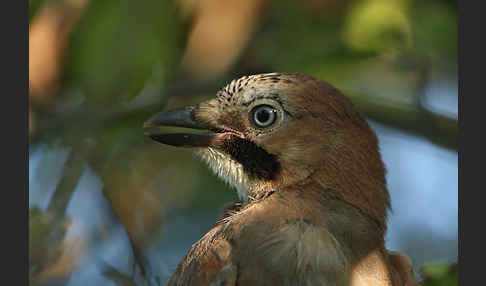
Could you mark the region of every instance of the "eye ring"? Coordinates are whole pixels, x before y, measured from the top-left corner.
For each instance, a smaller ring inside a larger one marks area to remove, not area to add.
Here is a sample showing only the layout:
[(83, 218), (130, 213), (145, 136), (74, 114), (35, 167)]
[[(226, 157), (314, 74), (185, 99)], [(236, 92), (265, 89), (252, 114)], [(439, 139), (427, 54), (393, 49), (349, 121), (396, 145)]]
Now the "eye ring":
[(277, 117), (277, 110), (273, 107), (269, 105), (263, 104), (255, 107), (251, 110), (250, 115), (251, 120), (254, 125), (260, 128), (265, 128), (271, 126), (276, 121)]

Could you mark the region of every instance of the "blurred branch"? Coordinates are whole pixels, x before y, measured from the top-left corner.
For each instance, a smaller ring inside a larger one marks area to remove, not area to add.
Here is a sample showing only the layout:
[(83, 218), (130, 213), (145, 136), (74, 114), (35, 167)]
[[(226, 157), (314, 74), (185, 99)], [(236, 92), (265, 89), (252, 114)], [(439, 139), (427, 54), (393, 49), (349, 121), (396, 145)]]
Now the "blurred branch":
[(154, 280), (146, 278), (142, 281), (136, 279), (135, 275), (128, 275), (123, 273), (119, 271), (114, 267), (110, 265), (104, 261), (100, 261), (98, 264), (102, 275), (106, 278), (111, 281), (115, 284), (121, 286), (126, 286), (149, 285), (154, 285), (158, 286), (162, 285), (161, 280), (159, 276), (154, 277)]
[(30, 137), (31, 144), (41, 141), (63, 135), (72, 131), (75, 125), (75, 132), (79, 135), (78, 138), (82, 138), (84, 133), (88, 131), (92, 133), (97, 130), (104, 130), (112, 124), (119, 124), (126, 120), (130, 120), (139, 119), (141, 128), (144, 119), (151, 113), (159, 109), (161, 104), (151, 104), (134, 107), (117, 106), (112, 108), (100, 107), (88, 107), (71, 112), (56, 112), (54, 107), (47, 111), (43, 112), (39, 110), (36, 115), (36, 127), (33, 131)]
[(113, 282), (115, 284), (121, 286), (137, 286), (137, 284), (133, 276), (132, 276), (122, 273), (115, 268), (104, 261), (102, 261), (98, 263), (102, 275), (106, 278)]
[[(44, 274), (49, 272), (49, 270), (53, 269), (61, 258), (63, 253), (63, 243), (65, 238), (65, 234), (69, 221), (65, 218), (59, 218), (55, 220), (48, 214), (35, 207), (29, 209), (29, 279), (34, 285), (44, 281)], [(69, 277), (72, 264), (70, 265), (66, 265), (66, 271), (62, 273), (58, 273), (55, 278), (66, 281)]]
[(47, 209), (47, 211), (53, 215), (54, 219), (58, 217), (62, 217), (66, 214), (66, 210), (72, 195), (83, 173), (84, 169), (85, 163), (80, 154), (76, 152), (71, 151), (69, 155), (68, 159), (64, 167), (63, 174)]
[[(74, 257), (69, 253), (65, 253), (66, 249), (65, 244), (65, 236), (66, 230), (69, 225), (69, 221), (66, 215), (66, 210), (73, 193), (84, 170), (84, 161), (78, 153), (71, 151), (63, 170), (63, 174), (51, 200), (46, 212), (36, 208), (31, 208), (29, 215), (29, 247), (30, 251), (29, 260), (29, 264), (31, 268), (30, 275), (31, 282), (38, 283), (43, 283), (47, 276), (53, 275), (55, 279), (60, 279), (66, 282), (76, 262), (79, 257)], [(64, 263), (59, 265), (60, 259), (69, 260), (69, 265)], [(60, 273), (55, 272), (59, 269), (61, 269)]]
[[(34, 268), (31, 272), (31, 280), (37, 283), (40, 279), (36, 278), (38, 273), (43, 273), (46, 269), (50, 269), (65, 251), (61, 247), (65, 237), (65, 231), (67, 227), (66, 210), (73, 193), (83, 173), (86, 162), (83, 157), (87, 155), (91, 150), (73, 148), (64, 166), (62, 177), (50, 202), (46, 213), (36, 209), (31, 209), (30, 224), (29, 228), (31, 232), (30, 241), (31, 256), (28, 263)], [(134, 257), (134, 274), (138, 265), (144, 279), (150, 279), (152, 275), (150, 264), (144, 253), (142, 242), (136, 240), (136, 235), (126, 225), (111, 202), (111, 197), (106, 192), (104, 187), (102, 192), (110, 203), (108, 206), (110, 213), (115, 216), (117, 221), (121, 222), (125, 226)], [(77, 148), (86, 147), (77, 144)], [(67, 277), (68, 277), (69, 273), (65, 273)], [(52, 249), (56, 249), (55, 253)]]
[(457, 150), (458, 125), (457, 120), (423, 109), (417, 106), (417, 108), (406, 108), (401, 105), (395, 105), (390, 102), (376, 101), (369, 95), (356, 92), (346, 92), (359, 109), (369, 118), (378, 122), (418, 135), (422, 136), (443, 147), (450, 149)]
[(434, 112), (424, 107), (424, 98), (427, 96), (426, 89), (430, 84), (430, 78), (432, 62), (429, 56), (425, 55), (419, 55), (415, 53), (406, 53), (400, 57), (395, 64), (402, 69), (414, 71), (417, 77), (417, 79), (412, 90), (414, 100), (409, 104), (398, 103), (393, 101), (391, 97), (387, 100), (378, 100), (370, 94), (350, 91), (348, 94), (356, 105), (371, 119), (384, 124), (418, 135), (425, 137), (434, 143), (449, 149), (457, 150), (458, 126), (457, 119), (442, 115)]
[[(145, 254), (143, 248), (144, 245), (142, 245), (143, 241), (139, 241), (135, 238), (137, 237), (127, 225), (126, 221), (123, 220), (112, 201), (110, 194), (104, 187), (102, 191), (104, 196), (109, 202), (109, 209), (112, 215), (114, 215), (118, 221), (122, 223), (127, 233), (129, 240), (130, 245), (134, 256), (134, 261), (133, 270), (134, 274), (136, 270), (136, 266), (138, 266), (140, 270), (141, 274), (145, 279), (149, 279), (152, 275), (152, 271), (150, 263)], [(105, 262), (105, 266), (108, 266)]]

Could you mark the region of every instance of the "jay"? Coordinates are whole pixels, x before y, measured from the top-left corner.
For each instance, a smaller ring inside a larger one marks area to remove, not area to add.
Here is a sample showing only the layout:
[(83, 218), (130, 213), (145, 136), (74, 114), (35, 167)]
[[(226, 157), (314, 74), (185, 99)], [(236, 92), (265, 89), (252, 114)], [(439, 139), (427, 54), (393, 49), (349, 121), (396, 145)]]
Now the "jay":
[(223, 217), (210, 231), (194, 244), (169, 281), (169, 285), (350, 285), (354, 286), (417, 285), (413, 275), (412, 264), (405, 255), (387, 250), (385, 244), (387, 212), (390, 207), (390, 199), (386, 184), (384, 165), (381, 158), (376, 135), (348, 98), (330, 85), (311, 76), (295, 73), (268, 73), (243, 77), (233, 81), (217, 93), (216, 98), (196, 105), (158, 113), (144, 123), (144, 127), (173, 126), (206, 130), (194, 133), (145, 133), (153, 140), (167, 145), (192, 148), (219, 177), (235, 188), (241, 201), (227, 208)]

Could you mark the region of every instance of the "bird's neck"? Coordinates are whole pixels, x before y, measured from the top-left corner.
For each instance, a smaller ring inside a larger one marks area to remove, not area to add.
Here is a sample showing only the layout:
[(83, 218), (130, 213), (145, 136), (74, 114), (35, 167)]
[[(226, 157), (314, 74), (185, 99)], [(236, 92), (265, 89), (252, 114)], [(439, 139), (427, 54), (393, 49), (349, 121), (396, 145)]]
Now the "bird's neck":
[(390, 206), (389, 196), (386, 186), (384, 166), (379, 156), (369, 151), (369, 157), (362, 160), (357, 160), (352, 153), (344, 151), (337, 153), (338, 157), (330, 157), (318, 164), (319, 168), (313, 168), (309, 166), (304, 167), (300, 164), (288, 166), (284, 165), (276, 178), (272, 180), (263, 180), (250, 176), (245, 170), (241, 164), (223, 152), (210, 148), (197, 152), (206, 161), (216, 174), (226, 182), (236, 188), (239, 197), (244, 206), (254, 201), (264, 199), (274, 192), (280, 192), (285, 189), (302, 189), (304, 193), (309, 184), (318, 186), (319, 191), (309, 194), (317, 199), (328, 198), (339, 199), (351, 205), (377, 223), (381, 229), (386, 230), (386, 222), (387, 210)]
[(332, 161), (327, 161), (321, 165), (319, 169), (311, 175), (311, 180), (316, 182), (321, 187), (322, 191), (329, 195), (340, 199), (354, 206), (361, 212), (377, 223), (385, 233), (386, 229), (387, 210), (391, 208), (389, 193), (386, 186), (385, 169), (384, 165), (378, 153), (369, 152), (367, 159), (357, 160), (351, 155), (341, 152), (340, 160)]
[(309, 200), (316, 200), (325, 204), (330, 200), (338, 200), (343, 202), (356, 209), (365, 216), (369, 218), (381, 230), (383, 234), (386, 232), (386, 225), (387, 211), (390, 207), (390, 201), (385, 179), (384, 168), (380, 159), (378, 161), (379, 169), (383, 168), (380, 172), (372, 172), (358, 165), (352, 165), (340, 164), (334, 165), (329, 163), (323, 164), (317, 169), (310, 168), (296, 176), (296, 174), (288, 172), (284, 169), (278, 180), (271, 182), (249, 182), (246, 189), (239, 193), (245, 196), (241, 201), (245, 204), (264, 199), (273, 193), (290, 192), (298, 192), (304, 197)]
[(316, 172), (313, 176), (312, 180), (318, 184), (322, 193), (326, 198), (330, 198), (340, 200), (354, 207), (376, 224), (383, 234), (386, 232), (386, 228), (387, 210), (390, 208), (389, 195), (384, 182), (369, 178), (365, 179), (361, 177), (350, 174), (346, 176), (336, 176), (329, 172)]

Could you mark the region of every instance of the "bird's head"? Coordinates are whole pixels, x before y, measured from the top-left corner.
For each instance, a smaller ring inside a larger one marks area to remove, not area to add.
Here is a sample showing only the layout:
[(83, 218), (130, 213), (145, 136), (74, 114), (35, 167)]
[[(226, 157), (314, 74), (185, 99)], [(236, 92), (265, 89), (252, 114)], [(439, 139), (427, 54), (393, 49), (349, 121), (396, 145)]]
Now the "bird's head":
[(319, 185), (323, 193), (349, 202), (384, 223), (389, 200), (385, 184), (385, 170), (380, 157), (377, 138), (366, 122), (348, 99), (328, 84), (309, 76), (295, 73), (269, 73), (243, 77), (233, 81), (217, 93), (217, 97), (194, 106), (164, 112), (157, 114), (145, 122), (145, 126), (174, 126), (208, 130), (208, 133), (148, 134), (153, 140), (169, 145), (194, 148), (221, 178), (236, 188), (241, 199), (246, 202), (254, 198), (259, 198), (270, 192), (300, 184), (311, 183)]

